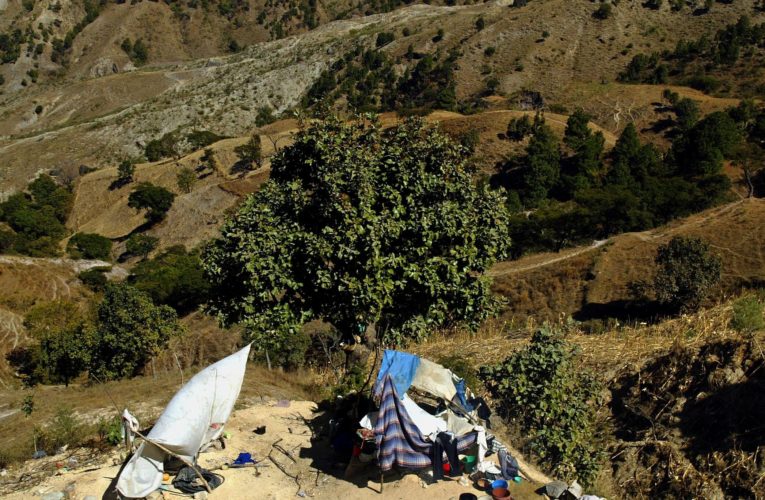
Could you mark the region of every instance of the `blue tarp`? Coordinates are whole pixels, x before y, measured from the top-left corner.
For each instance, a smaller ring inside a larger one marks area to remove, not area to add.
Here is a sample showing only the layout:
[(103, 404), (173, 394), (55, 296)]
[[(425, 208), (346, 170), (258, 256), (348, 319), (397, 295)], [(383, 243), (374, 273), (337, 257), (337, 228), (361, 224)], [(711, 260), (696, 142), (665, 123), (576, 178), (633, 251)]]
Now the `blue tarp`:
[(395, 387), (397, 393), (403, 397), (411, 385), (411, 384), (421, 360), (418, 356), (408, 353), (392, 350), (385, 350), (383, 356), (380, 369), (378, 373), (376, 385), (380, 386), (386, 375), (390, 375), (392, 382)]

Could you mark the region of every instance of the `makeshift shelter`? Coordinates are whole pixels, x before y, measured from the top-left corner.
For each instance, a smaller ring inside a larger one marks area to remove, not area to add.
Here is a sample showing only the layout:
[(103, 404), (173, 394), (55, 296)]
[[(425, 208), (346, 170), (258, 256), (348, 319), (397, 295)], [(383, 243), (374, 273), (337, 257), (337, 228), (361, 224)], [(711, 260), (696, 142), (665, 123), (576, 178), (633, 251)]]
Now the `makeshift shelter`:
[[(373, 432), (376, 446), (376, 457), (381, 473), (395, 467), (406, 469), (419, 469), (433, 467), (437, 478), (440, 473), (441, 465), (456, 453), (462, 453), (476, 445), (478, 449), (477, 459), (480, 464), (487, 452), (487, 438), (482, 419), (478, 416), (480, 403), (472, 395), (462, 379), (442, 366), (412, 354), (390, 350), (385, 350), (374, 389), (374, 399), (379, 402), (379, 411), (369, 414), (360, 421), (361, 427)], [(409, 391), (432, 398), (438, 407), (435, 413), (428, 413), (408, 395)]]
[(240, 392), (250, 349), (249, 345), (239, 351), (211, 365), (198, 373), (174, 396), (145, 439), (122, 470), (117, 483), (117, 489), (124, 498), (143, 498), (160, 487), (163, 475), (165, 459), (171, 454), (186, 462), (194, 463), (199, 452), (220, 437)]

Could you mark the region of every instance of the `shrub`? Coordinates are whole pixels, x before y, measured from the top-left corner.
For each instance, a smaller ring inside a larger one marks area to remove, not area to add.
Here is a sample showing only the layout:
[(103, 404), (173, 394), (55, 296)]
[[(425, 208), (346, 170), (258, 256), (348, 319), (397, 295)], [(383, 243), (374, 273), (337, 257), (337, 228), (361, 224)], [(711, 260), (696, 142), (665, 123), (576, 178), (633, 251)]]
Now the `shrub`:
[(86, 233), (77, 233), (70, 238), (67, 246), (67, 250), (71, 257), (78, 259), (90, 259), (111, 260), (112, 240), (98, 234)]
[(463, 357), (457, 354), (444, 356), (437, 359), (437, 362), (461, 378), (465, 380), (466, 386), (474, 391), (478, 389), (481, 384), (477, 370)]
[(78, 274), (78, 278), (85, 286), (94, 291), (101, 292), (108, 281), (104, 271), (97, 269), (89, 269)]
[(201, 262), (197, 252), (187, 252), (183, 246), (174, 246), (152, 259), (141, 262), (134, 268), (129, 280), (132, 285), (149, 295), (155, 303), (168, 305), (182, 313), (189, 312), (206, 300), (209, 288), (209, 284), (204, 275)]
[(379, 48), (384, 46), (394, 41), (396, 36), (390, 32), (382, 32), (377, 35), (376, 42), (376, 47)]
[(149, 183), (140, 183), (129, 196), (128, 201), (128, 206), (139, 210), (146, 209), (146, 220), (153, 223), (163, 219), (173, 203), (175, 196), (173, 193), (162, 187), (153, 185)]
[(711, 252), (708, 244), (699, 238), (677, 236), (672, 238), (668, 243), (659, 247), (655, 261), (658, 267), (653, 287), (658, 301), (663, 304), (675, 310), (687, 311), (697, 308), (703, 300), (719, 282), (721, 270), (721, 260)]
[(134, 234), (130, 236), (126, 242), (126, 251), (131, 255), (140, 256), (145, 259), (157, 246), (159, 242), (158, 238), (152, 236), (140, 234)]
[(135, 166), (133, 162), (127, 159), (121, 162), (118, 167), (118, 176), (115, 182), (115, 187), (120, 187), (125, 185), (133, 181), (135, 170)]
[(485, 27), (485, 21), (483, 17), (479, 17), (476, 21), (475, 23), (475, 27), (477, 31), (482, 31)]
[(171, 133), (167, 133), (161, 137), (147, 143), (145, 147), (145, 154), (147, 159), (153, 162), (168, 157), (173, 157), (177, 155), (176, 144), (176, 139), (175, 135)]
[(114, 416), (108, 419), (101, 417), (98, 423), (98, 432), (99, 440), (113, 446), (119, 445), (123, 440), (123, 429), (121, 419), (119, 416)]
[(598, 8), (592, 15), (597, 19), (604, 20), (609, 18), (612, 14), (612, 7), (610, 3), (601, 3)]
[(490, 57), (494, 55), (496, 52), (496, 47), (492, 46), (488, 46), (484, 51), (484, 55), (487, 57)]
[(54, 417), (47, 427), (40, 432), (37, 444), (49, 454), (54, 454), (61, 446), (68, 446), (73, 447), (82, 443), (85, 437), (86, 431), (85, 427), (80, 421), (71, 407), (65, 406), (58, 408)]
[(538, 456), (551, 464), (555, 473), (566, 478), (576, 477), (585, 484), (591, 484), (599, 468), (600, 454), (594, 441), (595, 405), (600, 388), (594, 377), (580, 366), (577, 348), (564, 340), (560, 332), (545, 327), (533, 334), (530, 345), (512, 355), (497, 365), (481, 367), (479, 375), (505, 415), (519, 424), (523, 432), (529, 436), (527, 447)]
[(731, 327), (740, 332), (748, 333), (765, 329), (765, 319), (763, 316), (763, 307), (755, 296), (741, 298), (734, 302), (733, 307), (733, 314), (731, 320)]
[(191, 168), (187, 167), (182, 167), (176, 175), (176, 179), (177, 185), (180, 190), (185, 193), (190, 193), (192, 190), (198, 179), (196, 173)]

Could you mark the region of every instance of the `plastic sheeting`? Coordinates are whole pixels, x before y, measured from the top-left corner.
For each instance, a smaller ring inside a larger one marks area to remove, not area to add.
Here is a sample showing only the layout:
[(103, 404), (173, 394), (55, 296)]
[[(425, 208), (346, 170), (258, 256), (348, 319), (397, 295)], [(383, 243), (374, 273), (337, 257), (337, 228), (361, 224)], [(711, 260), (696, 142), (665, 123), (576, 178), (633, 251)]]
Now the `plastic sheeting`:
[[(148, 435), (148, 439), (191, 461), (203, 446), (220, 436), (238, 397), (243, 379), (250, 349), (249, 345), (241, 350), (213, 364), (196, 374), (173, 398)], [(163, 471), (163, 463), (166, 453), (150, 442), (145, 442), (139, 448), (122, 471), (117, 484), (118, 491), (126, 498), (143, 498), (160, 487)]]

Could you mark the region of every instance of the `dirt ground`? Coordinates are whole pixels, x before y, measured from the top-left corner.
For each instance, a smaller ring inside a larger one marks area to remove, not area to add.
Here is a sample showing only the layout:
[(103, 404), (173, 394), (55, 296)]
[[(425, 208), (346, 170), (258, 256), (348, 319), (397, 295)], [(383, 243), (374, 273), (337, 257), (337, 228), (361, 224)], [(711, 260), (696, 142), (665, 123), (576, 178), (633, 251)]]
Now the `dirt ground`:
[[(273, 500), (299, 498), (301, 493), (307, 497), (332, 499), (341, 498), (364, 499), (411, 499), (425, 495), (444, 499), (457, 498), (461, 493), (470, 492), (480, 496), (481, 492), (471, 485), (463, 486), (456, 480), (448, 479), (435, 483), (428, 482), (426, 475), (390, 473), (386, 476), (382, 495), (380, 491), (379, 475), (373, 466), (348, 479), (344, 479), (344, 466), (333, 462), (332, 451), (322, 430), (327, 418), (313, 402), (303, 401), (271, 400), (234, 412), (226, 428), (231, 435), (224, 450), (214, 449), (202, 454), (199, 460), (201, 466), (221, 474), (226, 481), (212, 493), (211, 498), (253, 498)], [(102, 463), (88, 466), (51, 477), (33, 488), (6, 496), (9, 500), (24, 499), (64, 490), (74, 482), (74, 493), (70, 498), (82, 499), (88, 495), (104, 499), (116, 498), (114, 488), (122, 460), (119, 451), (104, 457)], [(259, 468), (221, 469), (224, 464), (234, 460), (240, 452), (248, 452), (265, 466)], [(533, 492), (540, 485), (525, 481), (520, 484), (512, 484), (511, 492), (516, 500), (540, 497)], [(67, 454), (45, 460), (67, 463)], [(253, 429), (266, 425), (266, 432), (262, 435), (254, 434)], [(276, 440), (289, 456), (271, 447)], [(268, 457), (270, 451), (272, 457), (285, 471), (280, 470)], [(165, 493), (163, 498), (177, 498), (177, 493)]]

